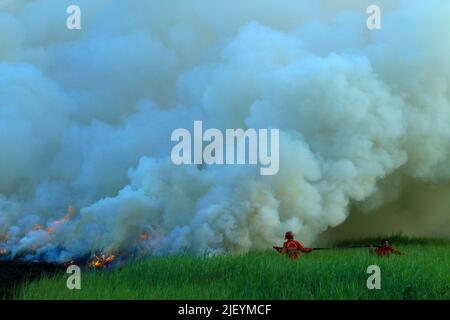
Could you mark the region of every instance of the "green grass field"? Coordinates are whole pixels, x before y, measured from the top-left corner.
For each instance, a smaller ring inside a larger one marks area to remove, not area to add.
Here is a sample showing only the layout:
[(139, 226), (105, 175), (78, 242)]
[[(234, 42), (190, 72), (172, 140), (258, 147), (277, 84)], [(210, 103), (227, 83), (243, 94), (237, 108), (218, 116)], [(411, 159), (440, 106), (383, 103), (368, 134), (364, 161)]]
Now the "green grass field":
[[(240, 256), (225, 255), (209, 258), (186, 256), (175, 256), (160, 258), (150, 258), (136, 262), (128, 262), (125, 266), (108, 271), (97, 272), (89, 270), (82, 271), (82, 289), (70, 291), (66, 287), (67, 274), (62, 274), (25, 284), (16, 290), (14, 299), (291, 299), (450, 299), (450, 243), (432, 242), (428, 244), (420, 242), (415, 244), (395, 246), (407, 255), (384, 258), (368, 255), (368, 249), (337, 249), (318, 251), (308, 254), (303, 254), (298, 261), (292, 261), (275, 252), (252, 253)], [(366, 272), (368, 266), (376, 264), (381, 268), (381, 290), (368, 290), (366, 284), (368, 276)]]

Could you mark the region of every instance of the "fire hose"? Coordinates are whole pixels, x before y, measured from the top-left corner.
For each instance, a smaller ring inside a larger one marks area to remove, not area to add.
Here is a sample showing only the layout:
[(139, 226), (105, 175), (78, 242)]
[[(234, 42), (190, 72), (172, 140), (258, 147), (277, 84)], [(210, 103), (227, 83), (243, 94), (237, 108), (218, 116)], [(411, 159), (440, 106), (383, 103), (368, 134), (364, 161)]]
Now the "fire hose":
[[(313, 251), (324, 250), (343, 249), (347, 249), (366, 248), (378, 248), (382, 246), (378, 245), (360, 245), (358, 246), (353, 246), (333, 247), (325, 247), (309, 248)], [(296, 249), (292, 249), (286, 248), (289, 252), (302, 252), (302, 250)], [(284, 248), (282, 247), (278, 247), (275, 246), (273, 247), (276, 251), (281, 252)]]

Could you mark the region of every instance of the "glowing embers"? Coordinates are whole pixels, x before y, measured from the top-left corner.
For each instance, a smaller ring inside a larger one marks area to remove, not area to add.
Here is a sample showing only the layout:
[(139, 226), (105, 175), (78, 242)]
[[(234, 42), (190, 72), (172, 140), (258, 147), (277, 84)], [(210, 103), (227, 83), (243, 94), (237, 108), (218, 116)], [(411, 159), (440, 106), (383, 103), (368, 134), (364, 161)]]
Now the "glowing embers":
[(154, 252), (154, 249), (158, 247), (162, 238), (164, 237), (164, 231), (159, 224), (152, 224), (142, 228), (135, 236), (132, 240), (131, 245), (128, 251), (128, 256), (134, 258), (144, 257), (150, 255)]
[[(75, 214), (75, 207), (69, 206), (66, 213), (59, 218), (46, 220), (34, 214), (33, 218), (25, 221), (20, 225), (14, 225), (10, 226), (6, 225), (0, 226), (0, 258), (4, 260), (7, 259), (23, 259), (29, 261), (37, 261), (53, 259), (54, 260), (59, 260), (58, 256), (61, 252), (61, 248), (55, 243), (55, 239), (60, 239), (65, 237), (68, 224)], [(44, 247), (47, 251), (43, 252)]]
[(9, 251), (7, 247), (7, 243), (9, 238), (8, 234), (0, 233), (0, 258), (5, 257), (9, 255)]
[(53, 234), (59, 227), (65, 224), (71, 220), (75, 212), (75, 208), (74, 207), (70, 205), (67, 210), (66, 214), (62, 219), (50, 221), (46, 223), (45, 228), (43, 224), (39, 223), (34, 224), (34, 225), (31, 230), (30, 230), (26, 233), (44, 231), (49, 235)]
[(89, 263), (89, 267), (96, 270), (110, 269), (115, 259), (115, 255), (108, 255), (103, 254), (99, 255), (94, 255), (94, 257)]
[(46, 230), (48, 234), (53, 234), (55, 231), (59, 226), (63, 225), (71, 220), (75, 212), (75, 208), (71, 205), (70, 205), (67, 210), (67, 212), (63, 219), (51, 221), (48, 225)]
[(9, 252), (7, 248), (0, 245), (0, 257), (3, 257), (8, 256)]

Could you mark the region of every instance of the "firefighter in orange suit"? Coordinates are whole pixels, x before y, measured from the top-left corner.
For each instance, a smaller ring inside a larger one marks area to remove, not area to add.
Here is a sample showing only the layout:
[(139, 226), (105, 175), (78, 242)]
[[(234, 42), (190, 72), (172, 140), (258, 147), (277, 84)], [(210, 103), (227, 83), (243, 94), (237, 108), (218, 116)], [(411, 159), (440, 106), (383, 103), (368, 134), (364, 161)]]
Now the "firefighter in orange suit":
[(390, 240), (381, 240), (381, 245), (374, 248), (372, 250), (373, 253), (379, 256), (388, 257), (392, 255), (393, 254), (402, 255), (403, 253), (393, 248), (389, 241)]
[(287, 254), (288, 255), (290, 259), (295, 260), (299, 258), (301, 252), (305, 253), (309, 253), (313, 251), (313, 249), (303, 247), (298, 241), (294, 240), (294, 234), (292, 231), (288, 231), (287, 233), (286, 231), (285, 237), (286, 241), (284, 242), (283, 247), (274, 247), (274, 249), (283, 254)]

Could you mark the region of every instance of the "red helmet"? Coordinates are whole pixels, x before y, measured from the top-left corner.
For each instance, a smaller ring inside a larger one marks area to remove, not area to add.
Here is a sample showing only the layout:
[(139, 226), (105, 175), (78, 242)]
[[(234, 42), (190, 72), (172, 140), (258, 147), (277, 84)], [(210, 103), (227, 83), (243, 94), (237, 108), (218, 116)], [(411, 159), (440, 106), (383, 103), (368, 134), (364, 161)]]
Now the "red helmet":
[(291, 231), (289, 231), (285, 233), (285, 239), (290, 240), (292, 240), (294, 237), (294, 233)]

